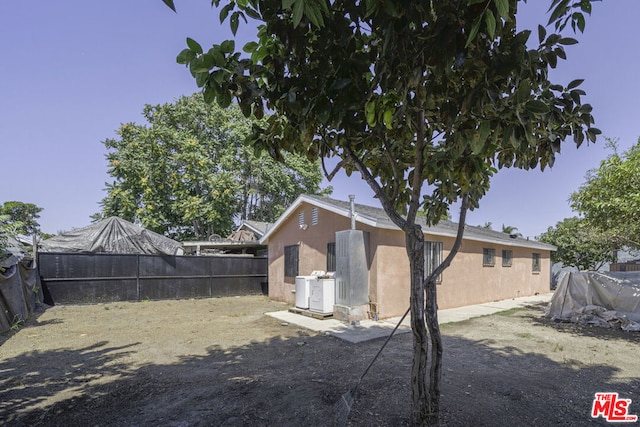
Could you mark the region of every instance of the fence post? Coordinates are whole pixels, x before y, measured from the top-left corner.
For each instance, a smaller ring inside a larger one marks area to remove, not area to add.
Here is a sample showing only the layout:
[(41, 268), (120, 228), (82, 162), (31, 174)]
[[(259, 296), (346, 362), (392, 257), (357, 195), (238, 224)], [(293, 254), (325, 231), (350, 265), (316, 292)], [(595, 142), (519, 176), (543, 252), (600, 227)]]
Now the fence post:
[(136, 294), (138, 303), (140, 300), (141, 302), (140, 289), (140, 255), (136, 253), (136, 284), (137, 290)]

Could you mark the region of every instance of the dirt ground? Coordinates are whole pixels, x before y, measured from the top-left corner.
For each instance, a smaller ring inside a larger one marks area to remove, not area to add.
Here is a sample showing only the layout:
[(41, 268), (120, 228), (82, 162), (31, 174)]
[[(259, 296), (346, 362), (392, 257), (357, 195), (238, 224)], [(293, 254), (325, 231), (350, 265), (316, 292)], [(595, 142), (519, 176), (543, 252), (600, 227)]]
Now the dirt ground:
[[(42, 311), (17, 332), (0, 337), (0, 424), (19, 426), (258, 426), (320, 426), (333, 424), (335, 403), (354, 384), (385, 339), (353, 344), (285, 324), (262, 313), (288, 308), (262, 296), (249, 297), (105, 304), (86, 306), (55, 306)], [(445, 348), (440, 421), (444, 426), (529, 426), (607, 424), (602, 418), (591, 419), (590, 412), (595, 392), (618, 392), (621, 398), (632, 399), (629, 414), (640, 414), (640, 334), (555, 323), (546, 320), (539, 306), (442, 326)], [(364, 379), (347, 423), (353, 426), (408, 426), (410, 409), (411, 333), (396, 335)]]

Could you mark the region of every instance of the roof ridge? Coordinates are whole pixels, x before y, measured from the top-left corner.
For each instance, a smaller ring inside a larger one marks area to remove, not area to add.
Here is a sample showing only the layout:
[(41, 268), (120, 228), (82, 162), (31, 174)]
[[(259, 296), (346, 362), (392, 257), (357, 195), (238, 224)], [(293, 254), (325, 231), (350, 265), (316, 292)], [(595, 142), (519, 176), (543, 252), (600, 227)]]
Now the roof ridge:
[[(465, 238), (473, 240), (484, 240), (489, 239), (503, 241), (500, 243), (505, 243), (518, 244), (528, 246), (536, 246), (547, 249), (554, 248), (552, 245), (522, 237), (513, 237), (509, 234), (500, 231), (488, 229), (481, 226), (476, 226), (465, 223)], [(431, 226), (426, 225), (426, 217), (420, 216), (416, 219), (424, 219), (416, 222), (423, 227), (423, 232), (430, 234), (442, 234), (453, 235), (457, 234), (458, 222), (444, 219)], [(395, 226), (383, 208), (358, 203), (354, 201), (356, 210), (356, 214), (371, 217), (374, 219), (387, 221)], [(324, 196), (304, 194), (305, 197), (313, 199), (317, 201), (331, 204), (335, 207), (342, 209), (348, 209), (349, 201), (342, 200)], [(360, 212), (357, 210), (360, 206)]]

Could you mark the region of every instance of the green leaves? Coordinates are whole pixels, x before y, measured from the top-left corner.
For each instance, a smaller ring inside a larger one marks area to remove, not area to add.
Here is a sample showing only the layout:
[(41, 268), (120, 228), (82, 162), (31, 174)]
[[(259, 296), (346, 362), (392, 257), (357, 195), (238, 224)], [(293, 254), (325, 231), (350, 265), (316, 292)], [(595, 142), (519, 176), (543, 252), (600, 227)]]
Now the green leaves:
[(306, 18), (310, 23), (319, 28), (324, 26), (324, 15), (329, 13), (328, 7), (325, 1), (321, 0), (282, 0), (282, 7), (283, 9), (292, 11), (292, 23), (294, 27), (298, 27), (302, 22), (303, 18)]
[(128, 124), (120, 126), (118, 138), (105, 140), (104, 144), (108, 151), (109, 171), (114, 183), (107, 186), (107, 195), (101, 204), (105, 216), (117, 215), (129, 220), (138, 219), (146, 226), (158, 232), (182, 239), (206, 238), (213, 233), (227, 236), (232, 229), (234, 217), (272, 222), (300, 193), (319, 194), (322, 177), (318, 164), (307, 161), (302, 157), (283, 153), (284, 164), (277, 163), (266, 154), (256, 155), (248, 139), (253, 126), (259, 123), (254, 119), (245, 119), (234, 104), (225, 109), (204, 102), (200, 94), (178, 99), (175, 103), (145, 107), (144, 112), (147, 121), (144, 125)]
[(613, 149), (613, 153), (606, 159), (602, 161), (597, 169), (590, 170), (586, 177), (586, 181), (570, 198), (572, 208), (583, 216), (589, 225), (602, 232), (615, 236), (620, 245), (640, 248), (640, 223), (637, 219), (640, 211), (640, 180), (636, 178), (640, 175), (640, 141), (625, 152), (620, 155), (617, 151), (616, 142), (609, 139), (609, 146)]
[(532, 101), (528, 101), (525, 105), (525, 109), (529, 112), (530, 112), (534, 114), (543, 114), (547, 113), (551, 110), (550, 109), (547, 104), (542, 101), (538, 100), (530, 100)]
[(187, 45), (191, 51), (195, 52), (197, 54), (202, 54), (203, 52), (202, 48), (199, 43), (194, 40), (190, 38), (187, 38), (186, 41)]
[(570, 90), (575, 88), (581, 85), (584, 81), (584, 79), (576, 79), (569, 83), (567, 87), (567, 90)]
[(175, 5), (173, 0), (162, 0), (165, 5), (175, 12), (176, 12)]
[(557, 251), (552, 252), (552, 262), (561, 262), (565, 266), (575, 267), (582, 271), (589, 270), (597, 270), (607, 262), (614, 262), (613, 252), (620, 249), (612, 235), (604, 233), (589, 225), (587, 221), (577, 217), (563, 219), (541, 235), (539, 241), (557, 246)]
[(561, 31), (566, 27), (567, 23), (571, 22), (571, 26), (574, 32), (578, 31), (583, 32), (585, 28), (585, 21), (584, 14), (590, 15), (592, 10), (591, 0), (579, 0), (572, 3), (568, 0), (554, 0), (548, 10), (552, 12), (548, 21), (548, 25), (553, 23), (557, 31)]
[(183, 49), (178, 55), (176, 59), (177, 63), (182, 64), (188, 64), (194, 59), (198, 56), (197, 55), (193, 50), (189, 49)]
[(469, 0), (467, 4), (474, 7), (472, 10), (479, 7), (476, 5), (485, 5), (480, 9), (480, 13), (473, 17), (473, 22), (466, 41), (465, 48), (468, 48), (476, 38), (484, 22), (487, 36), (491, 39), (495, 39), (498, 28), (502, 26), (502, 20), (506, 21), (511, 20), (509, 0)]
[[(579, 79), (565, 86), (548, 82), (549, 70), (566, 58), (564, 49), (576, 40), (559, 34), (548, 34), (542, 25), (538, 29), (539, 47), (530, 47), (529, 31), (517, 31), (514, 14), (516, 1), (508, 0), (469, 0), (464, 8), (445, 0), (388, 4), (377, 0), (367, 0), (363, 6), (346, 12), (329, 1), (283, 0), (272, 5), (262, 4), (259, 13), (263, 21), (256, 38), (245, 44), (239, 54), (230, 40), (214, 46), (207, 53), (197, 53), (197, 46), (190, 46), (178, 56), (181, 62), (189, 66), (207, 101), (226, 107), (236, 100), (244, 116), (264, 114), (265, 107), (277, 115), (254, 132), (253, 142), (279, 160), (283, 151), (294, 151), (311, 158), (341, 155), (349, 171), (365, 168), (380, 183), (379, 198), (387, 197), (399, 207), (410, 202), (415, 183), (406, 181), (410, 170), (420, 170), (433, 192), (433, 206), (452, 202), (467, 190), (473, 207), (486, 190), (492, 171), (499, 167), (544, 168), (553, 164), (559, 143), (572, 138), (576, 145), (595, 140), (599, 131), (592, 126), (591, 106), (583, 103)], [(246, 13), (252, 1), (222, 4), (221, 19), (230, 19), (236, 11)]]
[(508, 19), (510, 18), (509, 13), (509, 0), (495, 0), (495, 5), (499, 16), (503, 19)]

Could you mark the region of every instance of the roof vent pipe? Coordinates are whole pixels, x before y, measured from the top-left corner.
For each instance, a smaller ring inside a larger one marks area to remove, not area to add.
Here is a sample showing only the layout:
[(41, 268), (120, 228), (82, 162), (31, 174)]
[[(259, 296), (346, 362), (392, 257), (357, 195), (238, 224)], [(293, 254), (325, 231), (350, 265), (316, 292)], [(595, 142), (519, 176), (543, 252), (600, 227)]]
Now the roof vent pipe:
[(351, 225), (351, 229), (354, 230), (356, 229), (356, 218), (354, 199), (355, 201), (355, 195), (349, 195), (350, 203), (350, 211)]

